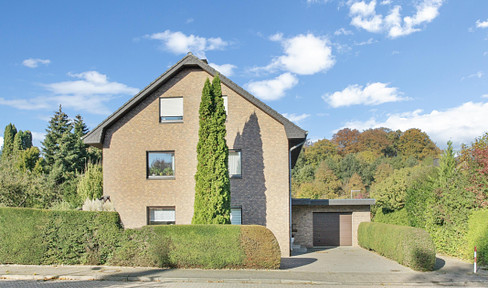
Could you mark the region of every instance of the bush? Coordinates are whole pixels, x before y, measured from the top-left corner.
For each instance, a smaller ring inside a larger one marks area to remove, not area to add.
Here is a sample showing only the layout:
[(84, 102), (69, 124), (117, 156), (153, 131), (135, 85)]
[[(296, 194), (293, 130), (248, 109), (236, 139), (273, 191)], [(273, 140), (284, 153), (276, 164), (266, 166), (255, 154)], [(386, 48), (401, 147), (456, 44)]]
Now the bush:
[(410, 226), (409, 223), (408, 215), (407, 214), (407, 210), (404, 208), (399, 210), (390, 212), (384, 212), (383, 209), (378, 209), (374, 217), (374, 222), (381, 223), (397, 225), (406, 226)]
[(271, 231), (261, 226), (213, 225), (193, 225), (147, 226), (140, 229), (132, 229), (122, 230), (118, 213), (112, 212), (102, 212), (47, 210), (24, 208), (6, 208), (0, 208), (0, 263), (30, 264), (34, 265), (57, 264), (105, 264), (129, 266), (164, 267), (184, 267), (213, 269), (222, 268), (254, 268), (277, 269), (280, 264), (280, 249), (276, 239)]
[(33, 264), (37, 265), (44, 264), (104, 264), (111, 256), (114, 248), (118, 246), (121, 228), (118, 214), (113, 212), (58, 211), (54, 210), (43, 210), (23, 208), (0, 208), (0, 263)]
[(115, 253), (110, 263), (112, 265), (166, 267), (195, 268), (215, 269), (226, 268), (243, 268), (278, 269), (280, 264), (280, 250), (277, 240), (270, 230), (261, 226), (211, 225), (172, 225), (170, 226), (147, 226), (140, 229), (130, 229), (126, 230), (120, 246)]
[(482, 265), (488, 265), (488, 209), (484, 209), (475, 211), (470, 215), (468, 223), (469, 226), (467, 235), (466, 237), (468, 245), (467, 245), (464, 257), (468, 259), (472, 260), (474, 255), (473, 254), (475, 245), (477, 248), (477, 253), (478, 263)]
[(370, 223), (364, 222), (359, 225), (358, 232), (358, 241), (360, 246), (366, 249), (372, 250), (403, 265), (407, 266), (415, 270), (424, 271), (432, 271), (434, 267), (436, 256), (435, 247), (431, 237), (427, 232), (422, 229), (381, 223)]

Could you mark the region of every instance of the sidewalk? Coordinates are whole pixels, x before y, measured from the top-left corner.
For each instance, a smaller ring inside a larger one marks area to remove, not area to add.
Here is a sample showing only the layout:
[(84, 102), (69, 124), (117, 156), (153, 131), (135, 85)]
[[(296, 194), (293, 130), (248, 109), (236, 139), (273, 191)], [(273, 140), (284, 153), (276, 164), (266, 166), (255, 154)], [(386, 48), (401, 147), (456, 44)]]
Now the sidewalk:
[(397, 263), (363, 249), (350, 248), (321, 251), (303, 254), (282, 259), (282, 270), (212, 270), (190, 269), (165, 269), (100, 266), (68, 266), (0, 265), (0, 279), (17, 280), (64, 280), (87, 281), (93, 280), (104, 281), (134, 281), (216, 283), (284, 284), (346, 285), (350, 286), (359, 285), (416, 286), (457, 286), (488, 287), (488, 270), (481, 270), (475, 275), (472, 270), (472, 265), (453, 258), (440, 256), (435, 272), (416, 272)]

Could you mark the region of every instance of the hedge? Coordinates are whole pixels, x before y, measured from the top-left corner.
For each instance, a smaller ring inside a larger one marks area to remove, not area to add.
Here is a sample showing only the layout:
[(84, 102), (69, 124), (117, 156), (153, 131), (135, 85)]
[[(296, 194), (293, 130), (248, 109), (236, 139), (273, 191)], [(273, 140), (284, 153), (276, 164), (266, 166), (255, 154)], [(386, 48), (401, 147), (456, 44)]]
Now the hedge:
[(473, 260), (474, 254), (474, 247), (477, 247), (477, 258), (479, 265), (488, 265), (488, 209), (474, 211), (470, 216), (468, 222), (468, 226), (469, 226), (466, 238), (468, 245), (467, 245), (464, 257), (469, 260)]
[(0, 208), (0, 263), (32, 264), (36, 265), (45, 264), (104, 264), (112, 255), (114, 247), (118, 245), (121, 228), (118, 213), (110, 212), (66, 211), (45, 210), (24, 208)]
[(30, 209), (26, 208), (0, 208), (0, 263), (31, 264), (104, 264), (128, 266), (167, 267), (184, 267), (213, 269), (224, 268), (241, 268), (278, 269), (280, 264), (280, 250), (277, 240), (270, 230), (262, 226), (228, 225), (175, 225), (147, 226), (140, 229), (121, 229), (118, 212), (62, 211)]
[(366, 249), (372, 250), (403, 265), (407, 266), (415, 270), (422, 271), (432, 271), (434, 267), (436, 258), (435, 246), (430, 236), (425, 230), (417, 228), (402, 226), (380, 223), (370, 223), (364, 222), (359, 225), (358, 232), (358, 242), (360, 246)]
[(381, 223), (397, 225), (404, 226), (410, 226), (409, 223), (407, 211), (405, 208), (387, 213), (383, 213), (383, 209), (379, 208), (377, 210), (373, 220), (374, 222)]

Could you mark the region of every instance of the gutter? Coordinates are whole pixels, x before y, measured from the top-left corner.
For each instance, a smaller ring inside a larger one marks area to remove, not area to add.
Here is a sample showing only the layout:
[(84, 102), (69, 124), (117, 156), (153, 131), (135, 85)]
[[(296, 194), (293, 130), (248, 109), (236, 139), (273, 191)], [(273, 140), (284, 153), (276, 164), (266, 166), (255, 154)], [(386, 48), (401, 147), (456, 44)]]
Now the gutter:
[(291, 155), (292, 151), (301, 146), (305, 144), (306, 140), (306, 137), (305, 140), (302, 142), (294, 146), (289, 149), (289, 247), (290, 254), (291, 256), (292, 246), (292, 193), (292, 183), (291, 185), (292, 178)]

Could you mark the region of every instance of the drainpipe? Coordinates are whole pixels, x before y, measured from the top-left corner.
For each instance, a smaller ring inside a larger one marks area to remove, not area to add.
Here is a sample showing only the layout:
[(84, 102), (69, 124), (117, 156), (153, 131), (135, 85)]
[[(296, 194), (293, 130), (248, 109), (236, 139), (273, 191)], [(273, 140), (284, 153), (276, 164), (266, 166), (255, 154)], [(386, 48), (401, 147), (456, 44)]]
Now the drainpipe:
[(292, 178), (291, 155), (292, 151), (301, 146), (306, 142), (306, 138), (304, 141), (294, 146), (289, 149), (289, 237), (290, 253), (291, 255), (292, 245), (292, 197), (292, 186), (291, 182)]

